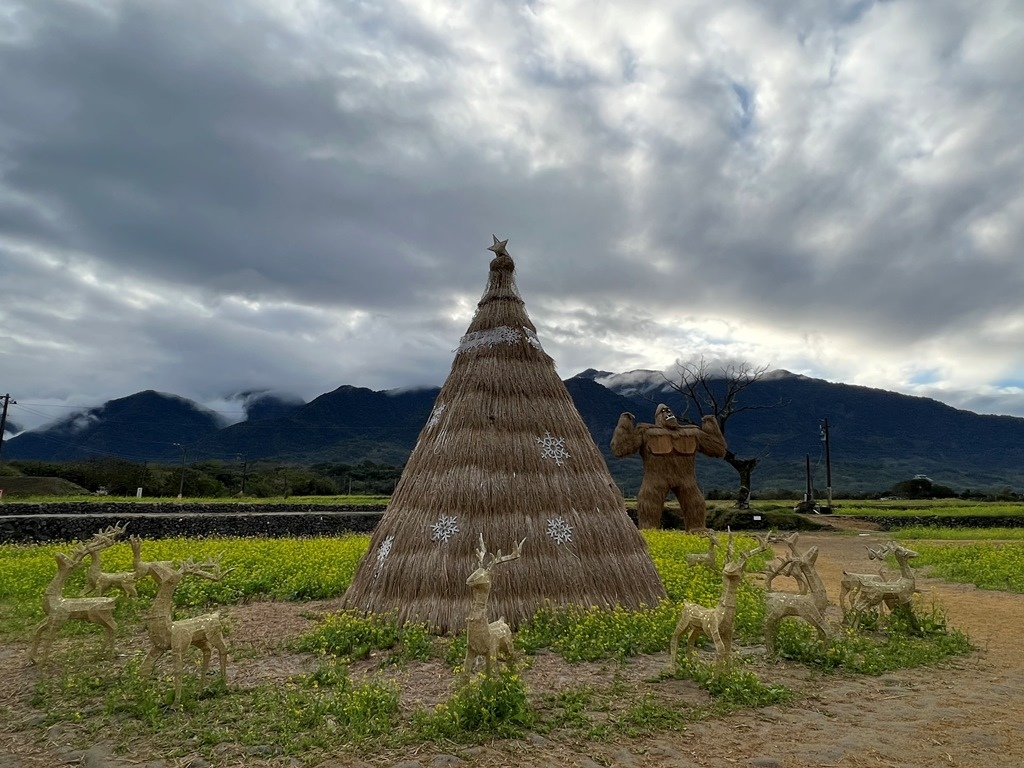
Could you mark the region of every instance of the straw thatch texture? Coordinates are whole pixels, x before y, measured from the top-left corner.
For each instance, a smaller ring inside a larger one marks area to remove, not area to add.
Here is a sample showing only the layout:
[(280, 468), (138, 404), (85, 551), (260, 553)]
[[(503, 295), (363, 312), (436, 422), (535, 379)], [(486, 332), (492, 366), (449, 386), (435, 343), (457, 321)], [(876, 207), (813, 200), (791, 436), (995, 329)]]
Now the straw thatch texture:
[(443, 632), (461, 631), (472, 602), (466, 579), (474, 571), (480, 534), (492, 552), (507, 551), (524, 538), (523, 557), (495, 570), (490, 603), (493, 618), (503, 616), (514, 628), (545, 604), (636, 607), (657, 602), (665, 594), (641, 535), (626, 514), (622, 497), (556, 370), (552, 359), (544, 352), (514, 283), (514, 262), (495, 241), (498, 255), (491, 261), (488, 285), (427, 422), (344, 600), (347, 607), (374, 612), (398, 611), (400, 620), (423, 621)]

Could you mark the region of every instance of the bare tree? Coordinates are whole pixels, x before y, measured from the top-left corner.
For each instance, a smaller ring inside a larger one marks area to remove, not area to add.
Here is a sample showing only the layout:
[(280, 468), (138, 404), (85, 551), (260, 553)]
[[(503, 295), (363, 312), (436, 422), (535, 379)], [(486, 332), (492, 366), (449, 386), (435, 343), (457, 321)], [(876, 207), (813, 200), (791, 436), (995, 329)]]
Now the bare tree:
[[(763, 379), (768, 370), (768, 365), (756, 367), (746, 362), (730, 363), (721, 368), (711, 366), (702, 355), (699, 362), (676, 361), (677, 380), (664, 377), (670, 387), (685, 399), (684, 418), (692, 407), (700, 417), (710, 414), (715, 416), (723, 434), (728, 439), (727, 424), (732, 417), (745, 411), (769, 409), (787, 405), (788, 401), (781, 399), (771, 404), (753, 404), (741, 403), (740, 397), (750, 386)], [(737, 506), (746, 509), (749, 505), (752, 472), (768, 452), (767, 446), (758, 455), (748, 458), (740, 458), (731, 449), (727, 450), (724, 460), (738, 472), (740, 485), (737, 497)]]

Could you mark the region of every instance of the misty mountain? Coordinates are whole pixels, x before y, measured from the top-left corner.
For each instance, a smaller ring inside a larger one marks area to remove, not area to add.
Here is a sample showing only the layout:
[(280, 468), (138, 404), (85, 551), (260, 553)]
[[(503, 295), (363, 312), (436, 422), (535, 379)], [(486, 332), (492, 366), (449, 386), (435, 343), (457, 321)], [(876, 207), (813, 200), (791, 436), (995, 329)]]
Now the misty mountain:
[(127, 397), (109, 401), (101, 406), (76, 413), (49, 426), (21, 434), (4, 444), (5, 460), (24, 459), (63, 461), (113, 456), (139, 461), (165, 461), (180, 458), (182, 450), (175, 443), (189, 447), (224, 427), (224, 419), (214, 412), (190, 400), (175, 395), (148, 390)]
[[(1024, 485), (1024, 418), (982, 415), (950, 407), (938, 401), (854, 385), (838, 384), (782, 371), (772, 371), (742, 393), (741, 404), (761, 408), (736, 415), (728, 422), (726, 436), (732, 450), (741, 458), (762, 458), (753, 476), (755, 491), (770, 488), (804, 488), (806, 457), (810, 457), (815, 487), (825, 489), (824, 445), (821, 439), (822, 420), (828, 419), (833, 488), (848, 490), (881, 490), (916, 474), (926, 474), (938, 483), (958, 489)], [(699, 421), (699, 415), (685, 412), (685, 403), (658, 371), (636, 371), (620, 374), (587, 371), (582, 374), (632, 401), (638, 420), (651, 421), (656, 403), (665, 402), (683, 418)], [(724, 461), (699, 461), (701, 483), (707, 487), (732, 487), (737, 475)]]
[(229, 401), (238, 402), (242, 407), (246, 415), (246, 420), (251, 422), (272, 420), (286, 417), (306, 403), (301, 398), (297, 396), (266, 391), (249, 391), (236, 394), (228, 398)]
[[(824, 448), (819, 432), (823, 418), (829, 421), (833, 489), (851, 491), (883, 490), (916, 474), (926, 474), (936, 482), (959, 490), (970, 488), (1024, 487), (1024, 418), (980, 415), (958, 410), (931, 399), (842, 384), (776, 371), (750, 386), (742, 395), (742, 404), (764, 406), (732, 417), (725, 436), (736, 455), (762, 459), (753, 476), (754, 494), (774, 488), (803, 489), (807, 455), (811, 460), (814, 485), (822, 491), (825, 485)], [(174, 462), (181, 456), (173, 442), (186, 443), (189, 461), (212, 459), (314, 463), (319, 461), (405, 463), (429, 415), (440, 388), (378, 391), (344, 385), (307, 403), (283, 402), (281, 415), (255, 409), (246, 421), (224, 427), (217, 415), (178, 397), (148, 391), (112, 402), (49, 427), (20, 435), (4, 444), (4, 459), (68, 460), (108, 454), (139, 460)], [(631, 411), (639, 421), (652, 421), (656, 403), (665, 402), (682, 418), (699, 421), (657, 371), (635, 371), (622, 374), (588, 370), (564, 382), (623, 492), (634, 495), (643, 473), (639, 457), (611, 458), (609, 442), (620, 412)], [(699, 457), (697, 474), (704, 489), (736, 487), (738, 475), (723, 461)]]

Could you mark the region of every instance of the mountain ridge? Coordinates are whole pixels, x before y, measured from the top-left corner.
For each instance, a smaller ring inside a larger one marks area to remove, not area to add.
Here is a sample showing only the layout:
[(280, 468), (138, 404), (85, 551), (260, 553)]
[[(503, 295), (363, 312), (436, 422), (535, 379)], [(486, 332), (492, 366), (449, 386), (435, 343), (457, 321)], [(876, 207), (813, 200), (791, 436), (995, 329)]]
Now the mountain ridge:
[[(916, 474), (927, 474), (938, 483), (956, 488), (1024, 487), (1024, 418), (975, 414), (932, 399), (816, 379), (787, 372), (771, 373), (744, 390), (743, 403), (762, 407), (736, 416), (728, 423), (727, 439), (737, 456), (761, 458), (752, 480), (755, 494), (772, 488), (803, 489), (807, 456), (812, 458), (816, 487), (824, 487), (823, 447), (819, 435), (823, 418), (830, 424), (833, 488), (854, 491), (883, 490)], [(378, 391), (344, 384), (305, 403), (284, 398), (248, 412), (246, 420), (226, 426), (216, 413), (177, 395), (146, 390), (73, 415), (57, 423), (4, 441), (4, 459), (69, 460), (111, 455), (137, 460), (171, 463), (182, 459), (183, 447), (189, 460), (236, 459), (305, 463), (324, 461), (404, 464), (431, 412), (439, 387), (419, 387)], [(684, 403), (658, 371), (634, 371), (618, 374), (589, 368), (563, 381), (617, 482), (627, 495), (635, 493), (643, 473), (639, 458), (615, 459), (607, 446), (619, 414), (629, 410), (641, 421), (651, 421), (656, 402), (666, 402), (685, 419)], [(722, 461), (698, 457), (698, 479), (705, 488), (731, 489), (737, 485), (737, 473)], [(244, 393), (255, 402), (264, 393)]]

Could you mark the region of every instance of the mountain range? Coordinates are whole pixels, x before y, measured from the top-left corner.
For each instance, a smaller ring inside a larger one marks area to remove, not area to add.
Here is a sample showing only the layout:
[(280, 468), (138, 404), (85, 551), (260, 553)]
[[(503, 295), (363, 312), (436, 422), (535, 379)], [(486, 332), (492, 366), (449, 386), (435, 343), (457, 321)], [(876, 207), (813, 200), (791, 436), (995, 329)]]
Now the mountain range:
[[(833, 489), (852, 492), (880, 491), (920, 473), (957, 490), (1024, 487), (1024, 418), (982, 415), (956, 409), (931, 399), (810, 378), (774, 370), (744, 390), (742, 405), (761, 407), (735, 415), (727, 424), (727, 439), (736, 456), (761, 458), (753, 477), (754, 494), (775, 488), (804, 489), (808, 456), (816, 489), (825, 488), (825, 467), (821, 425), (827, 418)], [(246, 410), (246, 420), (227, 426), (222, 416), (188, 399), (150, 390), (108, 402), (42, 428), (13, 437), (4, 443), (3, 459), (66, 461), (108, 456), (159, 463), (216, 459), (302, 463), (370, 461), (398, 465), (406, 461), (430, 413), (439, 388), (379, 391), (343, 385), (308, 402), (267, 392), (238, 395)], [(588, 369), (564, 382), (624, 494), (634, 495), (643, 473), (639, 458), (612, 458), (608, 446), (618, 417), (624, 410), (634, 413), (639, 421), (652, 421), (656, 404), (663, 401), (685, 417), (685, 403), (658, 371), (635, 371), (619, 374)], [(739, 484), (735, 471), (721, 460), (699, 457), (698, 476), (703, 488), (733, 489)]]

